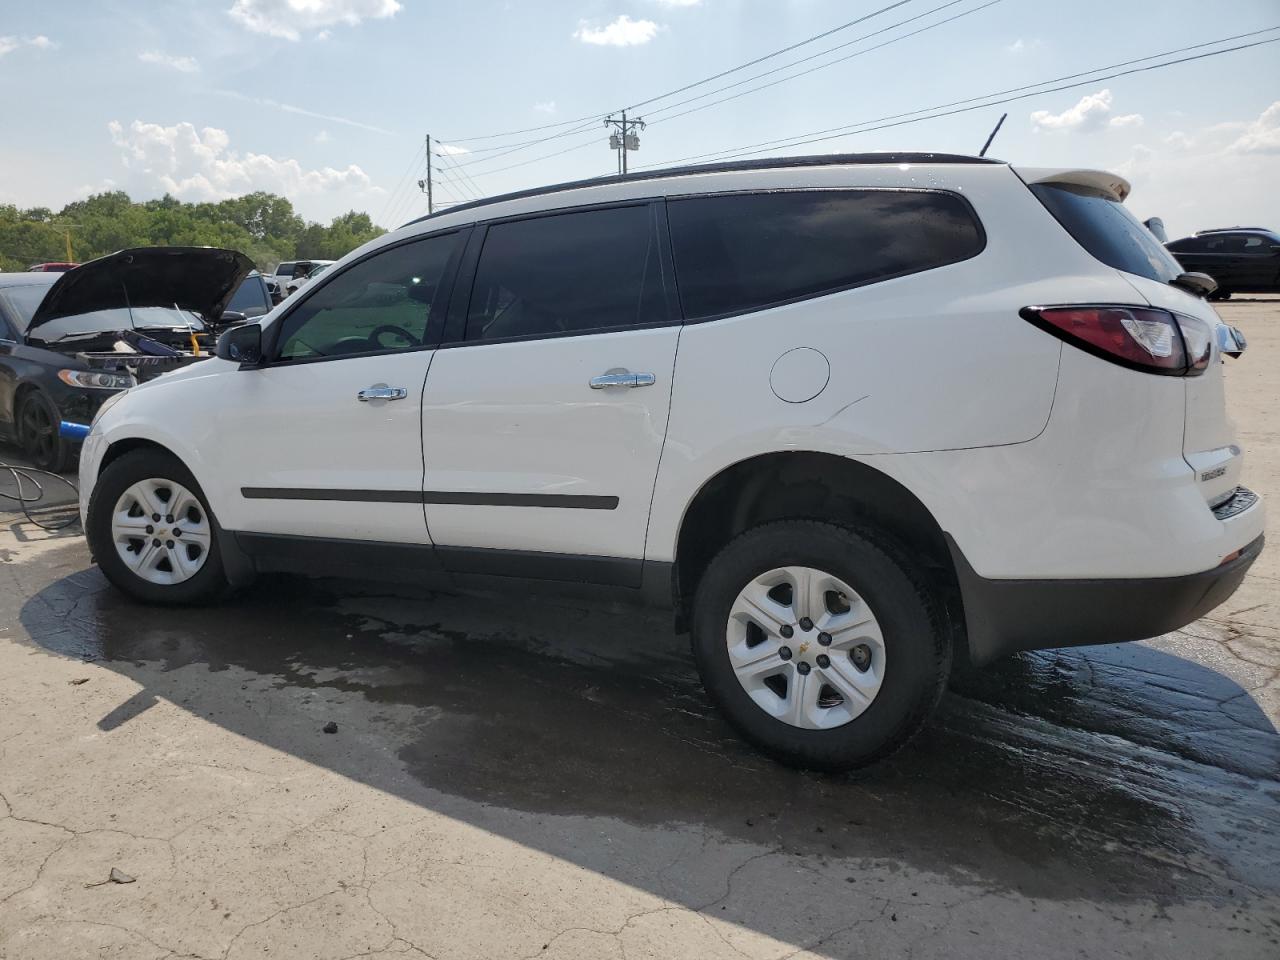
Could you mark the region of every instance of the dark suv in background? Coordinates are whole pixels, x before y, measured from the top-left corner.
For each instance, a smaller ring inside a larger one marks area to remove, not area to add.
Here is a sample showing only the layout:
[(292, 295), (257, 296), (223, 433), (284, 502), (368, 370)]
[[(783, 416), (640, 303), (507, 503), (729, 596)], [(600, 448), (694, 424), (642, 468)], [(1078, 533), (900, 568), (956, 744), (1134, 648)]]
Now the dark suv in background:
[(1280, 234), (1268, 229), (1256, 227), (1235, 227), (1200, 231), (1194, 236), (1170, 242), (1166, 246), (1187, 272), (1205, 273), (1217, 281), (1218, 289), (1210, 296), (1214, 299), (1227, 299), (1234, 293), (1280, 293)]

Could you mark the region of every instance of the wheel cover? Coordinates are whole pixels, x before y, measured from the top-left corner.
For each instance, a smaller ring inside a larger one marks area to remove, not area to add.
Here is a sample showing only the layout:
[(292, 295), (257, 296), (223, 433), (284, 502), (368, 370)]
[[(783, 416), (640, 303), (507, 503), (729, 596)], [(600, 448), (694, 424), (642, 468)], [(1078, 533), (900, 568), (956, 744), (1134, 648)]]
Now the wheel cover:
[(808, 567), (786, 566), (761, 574), (744, 587), (731, 607), (726, 633), (729, 661), (742, 688), (763, 711), (786, 724), (805, 729), (831, 729), (853, 721), (869, 707), (882, 686), (886, 661), (883, 634), (870, 606), (848, 584), (828, 572)]
[(206, 563), (212, 543), (212, 531), (208, 515), (199, 499), (182, 485), (168, 479), (151, 478), (134, 483), (117, 500), (111, 519), (112, 538), (118, 555), (132, 573), (148, 582), (159, 585), (174, 585), (192, 578)]

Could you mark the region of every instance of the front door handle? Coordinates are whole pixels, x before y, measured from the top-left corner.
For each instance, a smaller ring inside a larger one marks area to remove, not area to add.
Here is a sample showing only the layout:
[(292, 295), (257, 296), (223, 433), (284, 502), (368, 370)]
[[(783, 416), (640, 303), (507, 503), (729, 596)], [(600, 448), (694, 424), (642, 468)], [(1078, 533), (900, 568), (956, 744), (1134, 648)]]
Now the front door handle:
[(653, 373), (634, 373), (624, 370), (616, 370), (591, 378), (589, 382), (591, 389), (603, 389), (611, 387), (627, 387), (632, 388), (650, 386), (657, 382)]
[(357, 394), (357, 399), (362, 402), (374, 400), (399, 400), (408, 397), (408, 392), (406, 388), (400, 387), (375, 386), (360, 390)]

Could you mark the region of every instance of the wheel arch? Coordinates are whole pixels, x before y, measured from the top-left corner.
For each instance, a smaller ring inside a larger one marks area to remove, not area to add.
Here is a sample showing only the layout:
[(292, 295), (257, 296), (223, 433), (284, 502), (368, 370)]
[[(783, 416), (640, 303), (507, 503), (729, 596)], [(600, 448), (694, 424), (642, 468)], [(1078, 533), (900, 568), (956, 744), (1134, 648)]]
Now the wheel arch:
[(161, 443), (151, 439), (139, 437), (125, 437), (110, 443), (99, 462), (95, 480), (102, 475), (108, 465), (128, 453), (141, 449), (151, 449), (172, 456), (190, 471), (190, 465), (175, 451)]
[(707, 480), (688, 503), (678, 529), (672, 582), (678, 625), (687, 624), (693, 597), (704, 571), (721, 548), (737, 535), (759, 524), (786, 519), (804, 519), (850, 524), (892, 540), (900, 553), (919, 563), (945, 606), (958, 655), (965, 650), (963, 605), (955, 566), (942, 528), (924, 503), (899, 481), (862, 462), (839, 455), (812, 451), (792, 451), (761, 454), (736, 462)]

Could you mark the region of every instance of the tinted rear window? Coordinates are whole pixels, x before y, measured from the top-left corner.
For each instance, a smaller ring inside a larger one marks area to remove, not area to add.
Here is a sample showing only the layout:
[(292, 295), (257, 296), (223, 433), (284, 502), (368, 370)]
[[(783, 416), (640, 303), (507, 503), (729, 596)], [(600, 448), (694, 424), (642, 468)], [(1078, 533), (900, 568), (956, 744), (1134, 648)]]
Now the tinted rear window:
[(1029, 186), (1033, 193), (1081, 246), (1101, 262), (1120, 270), (1161, 282), (1168, 282), (1183, 272), (1177, 262), (1157, 239), (1119, 202), (1098, 190), (1072, 184), (1034, 184)]
[(690, 320), (727, 316), (943, 266), (975, 256), (984, 247), (984, 235), (968, 203), (955, 195), (935, 192), (880, 190), (840, 190), (836, 191), (797, 191), (671, 199), (668, 211), (678, 282), (686, 316)]
[(236, 290), (227, 308), (232, 311), (242, 312), (248, 309), (264, 307), (269, 310), (271, 305), (264, 283), (260, 276), (255, 275), (245, 279)]

